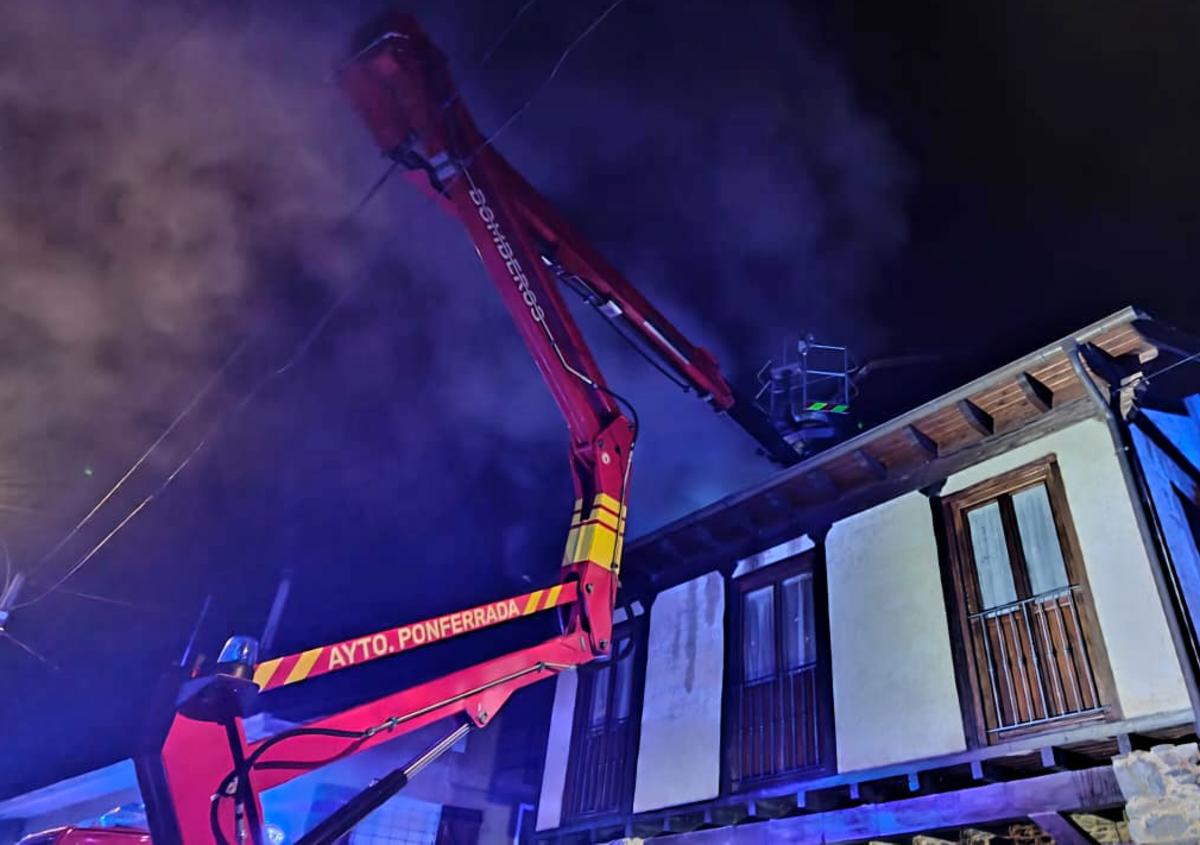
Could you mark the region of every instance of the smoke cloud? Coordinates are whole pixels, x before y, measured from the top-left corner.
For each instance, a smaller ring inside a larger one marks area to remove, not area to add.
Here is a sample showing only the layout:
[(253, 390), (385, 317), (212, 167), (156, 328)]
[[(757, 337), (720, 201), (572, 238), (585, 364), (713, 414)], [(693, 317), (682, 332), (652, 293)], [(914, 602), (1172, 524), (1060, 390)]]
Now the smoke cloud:
[[(319, 129), (327, 118), (319, 70), (281, 67), (281, 52), (261, 54), (244, 18), (167, 4), (123, 2), (77, 3), (6, 2), (0, 61), (0, 407), (4, 409), (0, 437), (5, 473), (34, 491), (32, 503), (61, 525), (65, 502), (87, 494), (154, 437), (223, 358), (276, 305), (262, 288), (268, 265), (286, 257), (334, 286), (359, 262), (312, 248), (332, 233), (335, 217), (347, 207), (362, 168), (332, 168), (334, 139)], [(16, 533), (39, 521), (19, 512), (3, 528)]]
[[(384, 3), (184, 2), (0, 0), (0, 473), (0, 531), (22, 569), (32, 567), (225, 363), (215, 388), (91, 525), (33, 574), (34, 590), (51, 582), (210, 434), (207, 444), (176, 482), (70, 583), (76, 588), (152, 603), (170, 613), (170, 624), (57, 595), (17, 617), (11, 628), (70, 669), (137, 642), (150, 673), (185, 634), (201, 595), (221, 585), (214, 630), (255, 629), (281, 567), (299, 570), (280, 647), (296, 646), (494, 597), (507, 585), (552, 579), (569, 512), (565, 429), (461, 229), (396, 178), (349, 224), (344, 217), (383, 169), (372, 144), (328, 78), (346, 35)], [(874, 331), (854, 314), (904, 240), (905, 166), (883, 127), (862, 111), (844, 72), (783, 5), (743, 4), (732, 19), (727, 4), (627, 0), (575, 51), (496, 145), (743, 387), (784, 337), (812, 329), (833, 340), (869, 341)], [(770, 472), (744, 434), (673, 388), (582, 314), (613, 387), (633, 399), (642, 418), (630, 527), (634, 535)], [(601, 3), (536, 4), (485, 68), (478, 60), (512, 16), (501, 4), (470, 2), (416, 10), (442, 47), (484, 132), (497, 127), (539, 87), (565, 45), (605, 7)], [(62, 701), (16, 651), (0, 649), (0, 670), (29, 680), (27, 695), (7, 698), (0, 719), (61, 711)], [(90, 719), (131, 719), (119, 704), (89, 710)], [(113, 679), (75, 672), (69, 683), (105, 689)], [(88, 645), (64, 618), (89, 619)], [(304, 338), (342, 300), (318, 337)]]

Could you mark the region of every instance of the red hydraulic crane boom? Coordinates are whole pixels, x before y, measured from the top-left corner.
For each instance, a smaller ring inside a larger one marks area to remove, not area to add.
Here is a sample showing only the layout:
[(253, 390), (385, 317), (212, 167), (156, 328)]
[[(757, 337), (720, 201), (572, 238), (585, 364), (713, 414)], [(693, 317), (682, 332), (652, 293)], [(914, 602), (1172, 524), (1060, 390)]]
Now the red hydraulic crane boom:
[(342, 87), (356, 104), (383, 154), (409, 168), (410, 179), (437, 199), (468, 231), (565, 416), (575, 444), (588, 443), (619, 411), (563, 300), (555, 279), (567, 283), (687, 385), (744, 427), (773, 459), (788, 466), (799, 457), (752, 402), (739, 396), (725, 379), (711, 353), (691, 343), (554, 209), (495, 149), (479, 131), (452, 83), (444, 56), (410, 18), (394, 15), (383, 27), (374, 29), (340, 74)]
[[(688, 341), (551, 207), (491, 146), (475, 125), (453, 85), (445, 58), (410, 17), (396, 14), (368, 32), (339, 73), (340, 84), (360, 112), (379, 147), (466, 229), (566, 420), (576, 499), (559, 581), (543, 590), (258, 663), (252, 640), (232, 638), (213, 673), (175, 686), (165, 711), (170, 713), (151, 751), (137, 760), (155, 842), (261, 841), (261, 815), (257, 794), (325, 763), (442, 719), (456, 718), (460, 725), (428, 754), (376, 784), (299, 841), (307, 844), (331, 841), (403, 785), (411, 775), (472, 727), (485, 726), (516, 689), (610, 653), (635, 426), (622, 410), (622, 400), (609, 389), (563, 300), (560, 282), (580, 293), (669, 373), (744, 426), (776, 461), (792, 464), (798, 456), (751, 403), (739, 399), (708, 352)], [(566, 622), (559, 636), (256, 742), (248, 742), (241, 723), (260, 693), (552, 608), (565, 608)]]

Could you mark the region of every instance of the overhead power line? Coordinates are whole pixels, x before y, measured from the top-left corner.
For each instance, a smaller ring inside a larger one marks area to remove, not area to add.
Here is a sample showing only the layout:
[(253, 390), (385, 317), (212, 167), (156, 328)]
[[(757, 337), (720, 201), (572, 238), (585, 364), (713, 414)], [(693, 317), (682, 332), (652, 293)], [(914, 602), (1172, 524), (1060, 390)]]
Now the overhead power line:
[(246, 348), (246, 341), (241, 341), (226, 358), (224, 362), (200, 388), (183, 408), (160, 434), (97, 501), (87, 513), (51, 548), (29, 569), (30, 573), (51, 558), (79, 533), (108, 502), (116, 495), (129, 479), (194, 410), (221, 380), (225, 374)]
[[(138, 503), (103, 537), (91, 547), (56, 581), (33, 598), (14, 606), (13, 610), (37, 604), (59, 589), (91, 560), (142, 510), (163, 493), (214, 435), (243, 410), (269, 381), (286, 373), (303, 357), (337, 312), (362, 283), (362, 279), (344, 289), (297, 346), (283, 365), (264, 374), (231, 410), (218, 420), (157, 488)], [(243, 341), (162, 433), (70, 531), (34, 565), (39, 566), (54, 555), (79, 533), (192, 411), (220, 380), (244, 350), (247, 342)], [(583, 29), (562, 51), (547, 75), (537, 88), (468, 158), (467, 164), (519, 118), (557, 76), (572, 52), (596, 30), (625, 0), (614, 0)], [(358, 215), (397, 170), (397, 163), (393, 161), (342, 221), (343, 225)], [(486, 65), (536, 0), (527, 0), (483, 57), (481, 66)]]
[(466, 166), (481, 152), (488, 147), (524, 113), (528, 108), (543, 92), (556, 77), (571, 53), (597, 29), (609, 15), (617, 9), (626, 0), (615, 0), (607, 7), (564, 48), (548, 74), (534, 91), (518, 108), (471, 153), (467, 160)]
[[(157, 488), (143, 498), (106, 534), (82, 555), (55, 581), (32, 598), (15, 605), (13, 610), (29, 607), (40, 602), (58, 590), (91, 560), (139, 513), (164, 492), (204, 447), (231, 422), (258, 394), (266, 384), (288, 372), (308, 351), (336, 314), (366, 280), (361, 277), (341, 291), (299, 342), (282, 365), (268, 369), (250, 388), (232, 408), (221, 415)], [(161, 443), (198, 404), (205, 394), (217, 384), (249, 342), (243, 341), (168, 427), (119, 479), (117, 483), (59, 543), (38, 562), (41, 563), (62, 548), (115, 494)], [(344, 225), (354, 219), (394, 172), (396, 167), (389, 165), (380, 179), (373, 183), (367, 193), (338, 224)], [(251, 339), (264, 331), (260, 326)]]

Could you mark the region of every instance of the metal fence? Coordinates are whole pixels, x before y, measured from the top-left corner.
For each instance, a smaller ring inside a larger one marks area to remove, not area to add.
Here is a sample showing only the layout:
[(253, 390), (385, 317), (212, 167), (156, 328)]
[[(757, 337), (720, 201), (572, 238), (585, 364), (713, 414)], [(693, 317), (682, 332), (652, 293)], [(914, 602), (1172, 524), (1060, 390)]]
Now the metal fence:
[(978, 667), (986, 706), (989, 711), (988, 732), (993, 734), (1102, 710), (1079, 610), (1079, 586), (1069, 586), (971, 615), (970, 622), (978, 653), (982, 651), (982, 665)]

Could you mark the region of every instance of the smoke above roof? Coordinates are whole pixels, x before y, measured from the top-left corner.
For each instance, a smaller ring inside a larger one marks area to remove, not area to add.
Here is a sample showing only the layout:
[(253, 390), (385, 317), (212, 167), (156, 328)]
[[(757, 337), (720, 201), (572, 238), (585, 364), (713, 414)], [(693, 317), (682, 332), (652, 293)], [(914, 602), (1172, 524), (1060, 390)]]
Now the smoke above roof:
[[(351, 222), (345, 218), (384, 166), (329, 77), (349, 33), (383, 3), (183, 2), (5, 0), (0, 64), (0, 531), (36, 592), (60, 576), (149, 493), (158, 497), (67, 585), (166, 609), (170, 623), (57, 594), (14, 619), (11, 629), (68, 669), (140, 638), (164, 656), (176, 648), (200, 599), (220, 578), (240, 586), (211, 624), (254, 629), (281, 566), (298, 568), (297, 589), (282, 638), (302, 642), (496, 597), (512, 582), (552, 579), (570, 508), (564, 427), (460, 228), (396, 178)], [(812, 328), (851, 342), (874, 334), (854, 313), (905, 238), (906, 166), (884, 127), (863, 110), (844, 71), (785, 5), (702, 3), (679, 5), (627, 0), (576, 47), (550, 85), (543, 82), (562, 51), (608, 4), (534, 4), (485, 66), (479, 62), (520, 4), (430, 3), (416, 13), (447, 52), (468, 103), (487, 133), (537, 94), (495, 143), (696, 341), (712, 350), (742, 386), (783, 336)], [(645, 530), (770, 472), (741, 432), (668, 384), (604, 335), (587, 327), (614, 387), (633, 398), (644, 423), (633, 481), (632, 532)], [(50, 560), (38, 562), (211, 381), (194, 408), (111, 501)], [(4, 675), (46, 686), (43, 670), (16, 650), (0, 648)], [(8, 696), (0, 714), (28, 719), (30, 707), (54, 714), (64, 698)], [(67, 687), (113, 693), (113, 679), (74, 670), (60, 676)], [(166, 490), (160, 485), (203, 442), (203, 447)], [(88, 651), (78, 641), (84, 623), (97, 633)], [(100, 705), (88, 718), (112, 718), (123, 709)], [(463, 594), (448, 594), (445, 572), (454, 572)]]

